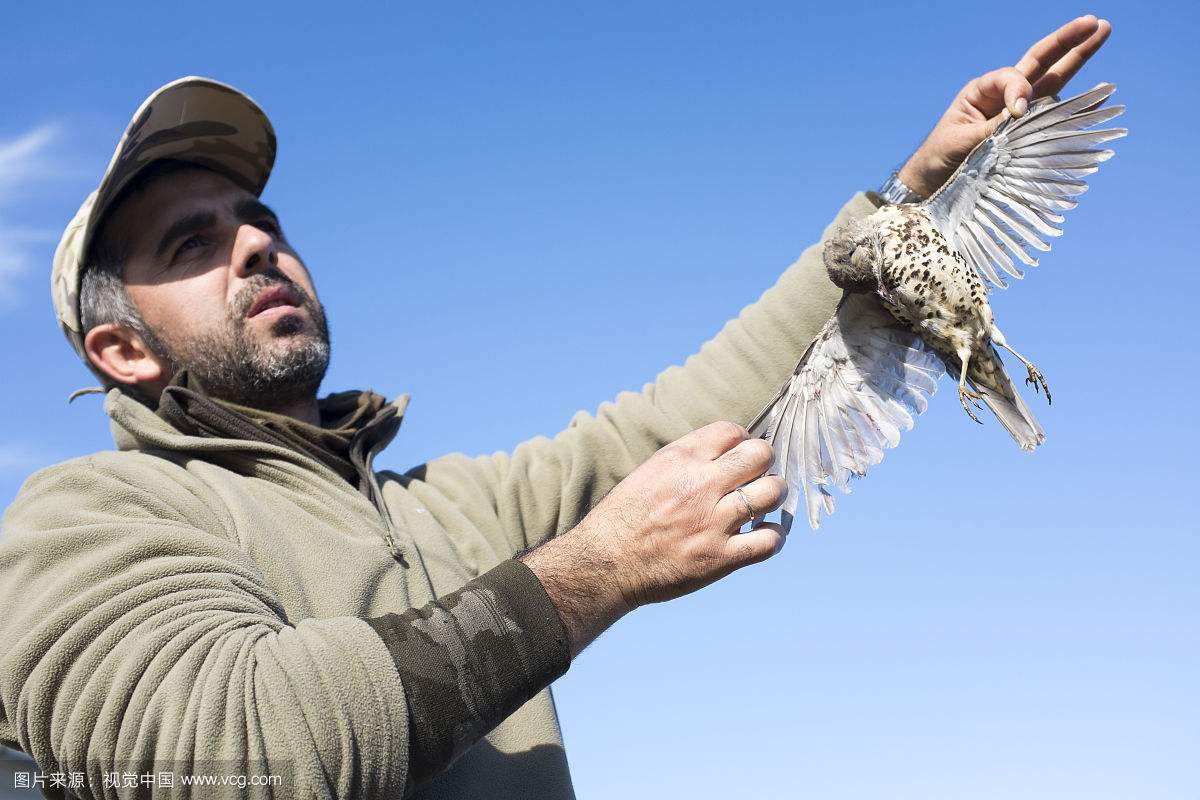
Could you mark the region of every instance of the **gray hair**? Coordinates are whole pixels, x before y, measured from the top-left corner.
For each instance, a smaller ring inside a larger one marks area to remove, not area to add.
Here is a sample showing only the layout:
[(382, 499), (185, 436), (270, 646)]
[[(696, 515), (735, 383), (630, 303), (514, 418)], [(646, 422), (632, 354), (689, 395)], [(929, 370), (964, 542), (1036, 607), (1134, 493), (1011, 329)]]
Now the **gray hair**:
[(146, 329), (146, 323), (128, 295), (124, 281), (124, 266), (128, 256), (128, 250), (122, 246), (115, 247), (106, 242), (96, 242), (90, 250), (90, 257), (82, 276), (80, 295), (81, 321), (84, 335), (100, 324), (114, 324), (130, 328), (140, 334)]
[[(93, 244), (81, 279), (80, 298), (81, 323), (84, 336), (94, 327), (104, 324), (118, 325), (136, 332), (152, 351), (159, 355), (161, 345), (130, 298), (124, 282), (124, 267), (127, 257), (127, 249), (115, 249), (107, 243)], [(150, 398), (140, 388), (115, 381), (101, 370), (89, 357), (85, 360), (87, 366), (98, 379), (105, 390), (117, 388), (146, 404), (153, 406)]]
[[(114, 242), (107, 236), (103, 217), (88, 251), (81, 281), (79, 304), (82, 330), (84, 336), (97, 325), (109, 324), (121, 326), (136, 332), (158, 356), (166, 355), (159, 339), (149, 327), (129, 295), (124, 280), (125, 265), (129, 257), (128, 245), (124, 242)], [(165, 159), (154, 163), (136, 176), (110, 204), (106, 216), (120, 204), (138, 192), (155, 179), (185, 168), (204, 168), (199, 165), (175, 159)], [(115, 384), (89, 361), (88, 366), (102, 381), (106, 388), (112, 388)]]

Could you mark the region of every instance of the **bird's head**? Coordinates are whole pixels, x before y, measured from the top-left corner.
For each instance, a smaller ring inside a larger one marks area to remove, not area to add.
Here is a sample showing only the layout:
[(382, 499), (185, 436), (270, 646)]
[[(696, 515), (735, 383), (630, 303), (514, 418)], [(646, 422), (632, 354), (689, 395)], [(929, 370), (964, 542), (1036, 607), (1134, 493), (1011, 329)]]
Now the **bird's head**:
[(830, 278), (834, 284), (849, 291), (860, 292), (876, 291), (878, 283), (875, 267), (875, 261), (879, 243), (878, 229), (873, 220), (868, 217), (848, 219), (826, 243), (823, 252), (823, 261)]

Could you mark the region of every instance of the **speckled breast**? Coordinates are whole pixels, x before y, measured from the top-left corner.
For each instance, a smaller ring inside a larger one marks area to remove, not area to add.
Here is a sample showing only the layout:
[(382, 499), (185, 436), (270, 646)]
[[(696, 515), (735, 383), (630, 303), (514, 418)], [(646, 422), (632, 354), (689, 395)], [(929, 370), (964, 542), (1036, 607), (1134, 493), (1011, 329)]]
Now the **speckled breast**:
[(925, 336), (930, 333), (930, 323), (942, 323), (935, 326), (971, 327), (979, 320), (981, 307), (986, 306), (986, 290), (973, 270), (918, 207), (900, 206), (881, 227), (882, 262), (880, 272), (880, 286), (885, 305), (898, 320)]

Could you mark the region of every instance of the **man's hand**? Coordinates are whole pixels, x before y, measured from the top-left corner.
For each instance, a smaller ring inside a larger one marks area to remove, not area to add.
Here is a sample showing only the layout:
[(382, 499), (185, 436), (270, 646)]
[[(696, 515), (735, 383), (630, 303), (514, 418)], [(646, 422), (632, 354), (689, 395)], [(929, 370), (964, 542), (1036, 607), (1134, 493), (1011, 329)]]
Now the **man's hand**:
[(963, 87), (927, 138), (899, 172), (900, 180), (922, 196), (928, 197), (946, 181), (971, 150), (993, 132), (1001, 120), (1005, 108), (1016, 118), (1025, 113), (1031, 100), (1057, 94), (1103, 44), (1111, 32), (1111, 24), (1088, 14), (1073, 20), (1033, 45), (1015, 66), (997, 69), (973, 79)]
[[(772, 462), (772, 449), (763, 439), (750, 439), (743, 427), (730, 422), (715, 422), (686, 435), (664, 447), (624, 479), (571, 531), (548, 541), (520, 557), (540, 579), (571, 636), (572, 657), (623, 614), (641, 605), (668, 600), (694, 591), (746, 565), (760, 562), (779, 551), (785, 538), (781, 526), (763, 522), (744, 534), (737, 531), (749, 520), (748, 502), (758, 518), (781, 505), (787, 489), (782, 477), (764, 474)], [(735, 490), (741, 486), (745, 499)]]

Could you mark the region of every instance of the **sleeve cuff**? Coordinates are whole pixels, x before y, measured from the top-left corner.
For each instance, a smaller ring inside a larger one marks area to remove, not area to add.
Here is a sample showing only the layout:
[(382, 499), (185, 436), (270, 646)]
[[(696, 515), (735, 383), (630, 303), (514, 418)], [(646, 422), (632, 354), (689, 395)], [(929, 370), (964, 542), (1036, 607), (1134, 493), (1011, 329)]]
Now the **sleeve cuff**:
[(568, 669), (570, 660), (568, 636), (557, 611), (536, 575), (521, 561), (507, 560), (459, 589), (420, 608), (366, 620), (385, 643), (395, 663), (404, 688), (410, 716), (410, 780), (417, 782), (444, 769), (461, 753)]
[(506, 610), (527, 634), (522, 641), (533, 646), (526, 663), (532, 668), (530, 674), (536, 677), (549, 676), (545, 681), (546, 685), (567, 671), (570, 661), (570, 643), (568, 634), (556, 608), (536, 574), (522, 561), (510, 558), (477, 579), (481, 585), (491, 588), (506, 605)]

